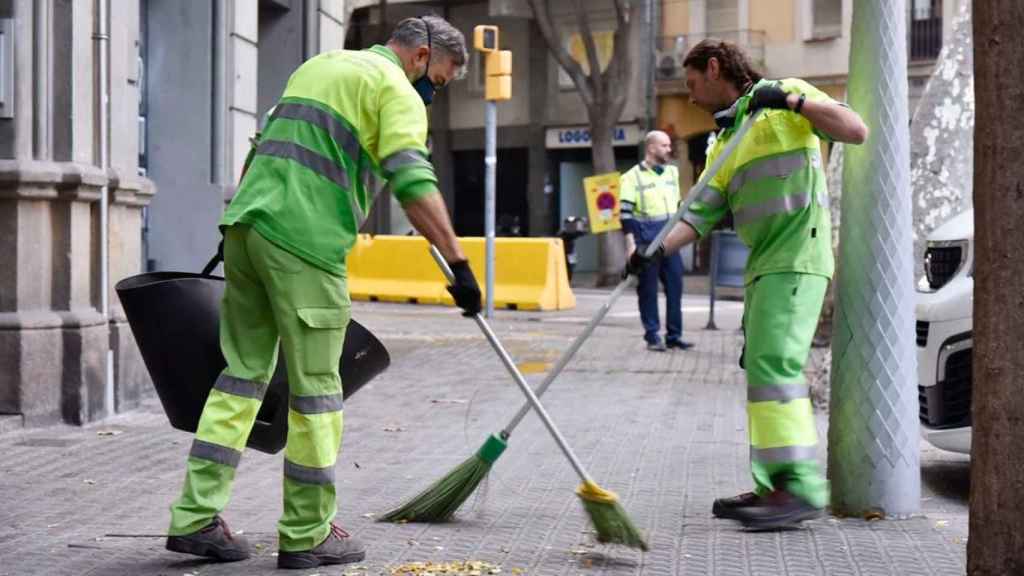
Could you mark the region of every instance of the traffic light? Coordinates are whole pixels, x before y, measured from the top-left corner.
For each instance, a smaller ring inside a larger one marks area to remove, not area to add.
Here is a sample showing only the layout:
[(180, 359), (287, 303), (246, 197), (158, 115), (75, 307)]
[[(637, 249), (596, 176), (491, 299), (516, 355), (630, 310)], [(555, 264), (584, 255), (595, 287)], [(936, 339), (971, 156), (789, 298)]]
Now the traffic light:
[(499, 30), (497, 26), (491, 25), (479, 25), (474, 28), (474, 48), (481, 52), (492, 52), (498, 50), (498, 38)]
[(511, 51), (498, 49), (499, 43), (499, 30), (497, 26), (491, 25), (479, 25), (474, 28), (474, 48), (484, 54), (485, 59), (485, 99), (490, 101), (507, 100), (511, 99), (511, 84), (512, 56)]

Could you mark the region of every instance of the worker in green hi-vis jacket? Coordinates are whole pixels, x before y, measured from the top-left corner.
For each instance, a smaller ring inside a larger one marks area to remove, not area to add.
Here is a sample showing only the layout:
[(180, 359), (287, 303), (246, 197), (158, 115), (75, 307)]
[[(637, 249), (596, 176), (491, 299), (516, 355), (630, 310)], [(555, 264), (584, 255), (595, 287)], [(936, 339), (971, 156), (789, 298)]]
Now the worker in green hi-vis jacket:
[[(868, 131), (858, 114), (801, 79), (768, 81), (750, 67), (747, 57), (733, 44), (709, 39), (698, 43), (683, 61), (692, 102), (713, 114), (720, 131), (706, 159), (710, 167), (745, 119), (760, 111), (749, 131), (666, 238), (661, 254), (670, 254), (707, 233), (730, 210), (738, 236), (750, 249), (745, 275), (745, 349), (742, 362), (747, 376), (747, 405), (754, 491), (714, 501), (713, 515), (735, 519), (754, 529), (777, 529), (819, 516), (828, 502), (828, 488), (817, 460), (817, 437), (809, 393), (803, 370), (833, 267), (828, 199), (819, 138), (856, 144), (865, 141)], [(637, 251), (626, 268), (631, 274), (642, 270), (650, 261)]]
[(249, 557), (246, 539), (231, 532), (219, 515), (228, 501), (235, 471), (275, 366), (280, 341), (287, 361), (290, 396), (283, 474), (283, 512), (279, 522), (279, 568), (299, 568), (362, 561), (366, 548), (333, 522), (336, 512), (335, 464), (342, 436), (342, 387), (338, 366), (350, 310), (345, 261), (378, 191), (386, 184), (418, 231), (440, 250), (456, 276), (448, 291), (468, 316), (480, 311), (480, 290), (456, 238), (427, 153), (427, 109), (435, 90), (462, 75), (468, 56), (463, 35), (442, 18), (430, 16), (400, 21), (386, 45), (359, 51), (340, 50), (316, 55), (295, 70), (250, 154), (239, 188), (221, 220), (226, 286), (221, 308), (221, 345), (227, 364), (207, 399), (187, 461), (186, 477), (181, 496), (173, 503), (167, 549), (230, 561)]

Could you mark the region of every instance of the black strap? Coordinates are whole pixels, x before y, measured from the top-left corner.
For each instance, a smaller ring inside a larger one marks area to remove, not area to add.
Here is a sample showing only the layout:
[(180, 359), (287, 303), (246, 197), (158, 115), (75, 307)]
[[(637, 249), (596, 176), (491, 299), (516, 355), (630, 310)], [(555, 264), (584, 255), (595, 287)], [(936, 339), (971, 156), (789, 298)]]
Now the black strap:
[(200, 275), (206, 276), (210, 276), (212, 271), (216, 268), (217, 265), (223, 261), (223, 240), (221, 240), (218, 246), (217, 251), (202, 270)]

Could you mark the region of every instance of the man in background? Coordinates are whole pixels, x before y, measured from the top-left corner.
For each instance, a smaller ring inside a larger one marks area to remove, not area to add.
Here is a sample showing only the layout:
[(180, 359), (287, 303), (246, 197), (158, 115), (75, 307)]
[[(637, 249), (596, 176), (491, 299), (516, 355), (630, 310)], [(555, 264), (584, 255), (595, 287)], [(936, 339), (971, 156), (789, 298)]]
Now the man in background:
[[(635, 252), (642, 253), (676, 212), (680, 199), (678, 169), (669, 163), (671, 156), (671, 140), (664, 131), (651, 131), (645, 137), (645, 155), (643, 160), (624, 174), (620, 181), (621, 220), (626, 241), (627, 258)], [(683, 269), (681, 255), (672, 253), (649, 266), (638, 274), (637, 290), (641, 320), (648, 350), (662, 352), (670, 348), (687, 349), (693, 345), (682, 340), (682, 313)], [(666, 328), (665, 341), (661, 339), (658, 302), (659, 280), (664, 287), (666, 299)]]

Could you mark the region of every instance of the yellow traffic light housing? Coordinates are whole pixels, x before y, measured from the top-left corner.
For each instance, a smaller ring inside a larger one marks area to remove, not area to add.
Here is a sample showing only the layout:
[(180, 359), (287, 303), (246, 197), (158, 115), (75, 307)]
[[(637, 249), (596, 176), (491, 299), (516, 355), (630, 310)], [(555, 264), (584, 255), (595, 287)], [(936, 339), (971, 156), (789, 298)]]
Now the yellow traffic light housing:
[(485, 99), (492, 101), (511, 99), (511, 86), (512, 56), (511, 51), (505, 50), (486, 53), (486, 74)]
[(478, 25), (474, 27), (474, 48), (481, 52), (493, 52), (498, 50), (499, 42), (499, 30), (497, 26), (491, 25)]
[(512, 53), (508, 50), (500, 50), (487, 53), (485, 65), (486, 69), (486, 74), (488, 77), (506, 75), (511, 75), (512, 71)]
[(511, 99), (511, 86), (512, 58), (511, 51), (498, 49), (499, 45), (499, 28), (494, 25), (476, 25), (474, 29), (474, 48), (482, 54), (485, 59), (485, 99), (489, 101), (506, 100)]

